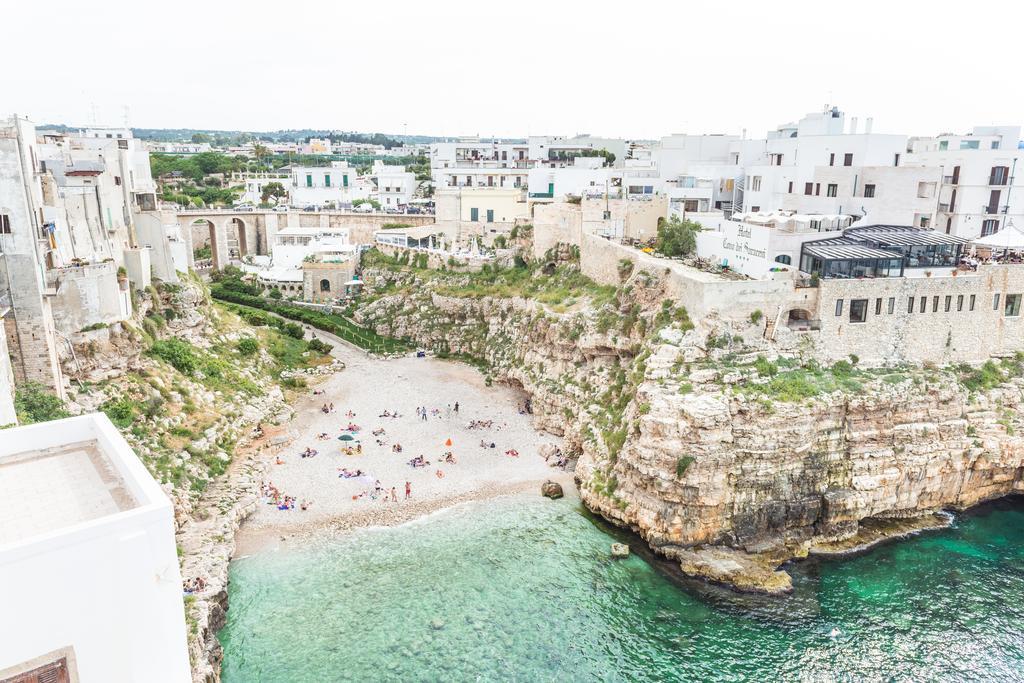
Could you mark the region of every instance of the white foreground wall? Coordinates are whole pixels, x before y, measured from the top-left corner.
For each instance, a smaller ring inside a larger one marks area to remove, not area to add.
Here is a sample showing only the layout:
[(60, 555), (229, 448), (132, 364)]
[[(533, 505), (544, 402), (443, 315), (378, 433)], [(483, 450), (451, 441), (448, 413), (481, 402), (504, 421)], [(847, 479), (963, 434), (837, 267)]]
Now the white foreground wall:
[[(0, 673), (51, 652), (71, 648), (81, 683), (184, 683), (191, 680), (181, 582), (174, 537), (173, 513), (170, 501), (103, 413), (5, 430), (0, 441), (0, 468), (32, 451), (95, 440), (137, 504), (131, 508), (0, 545)], [(9, 514), (33, 513), (32, 509), (0, 510), (0, 525)], [(74, 486), (74, 482), (54, 478), (51, 486)]]

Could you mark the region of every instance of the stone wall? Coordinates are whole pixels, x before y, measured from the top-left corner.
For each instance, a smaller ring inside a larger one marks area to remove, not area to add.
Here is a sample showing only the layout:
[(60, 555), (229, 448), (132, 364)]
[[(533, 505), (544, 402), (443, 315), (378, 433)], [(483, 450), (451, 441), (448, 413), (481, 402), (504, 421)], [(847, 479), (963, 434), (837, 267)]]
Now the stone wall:
[[(1020, 305), (1021, 315), (1005, 316), (1004, 306), (1008, 295), (1024, 295), (1024, 266), (983, 266), (975, 273), (927, 277), (854, 280), (822, 280), (820, 284), (820, 332), (803, 333), (813, 340), (821, 359), (832, 360), (855, 354), (866, 361), (874, 363), (911, 361), (940, 363), (963, 362), (980, 362), (994, 355), (1007, 355), (1024, 350), (1024, 302)], [(867, 300), (867, 313), (865, 323), (852, 322), (850, 312), (852, 300)], [(836, 303), (843, 302), (838, 316)], [(999, 304), (994, 306), (994, 297), (999, 295)]]
[(116, 265), (113, 261), (78, 267), (71, 267), (50, 271), (51, 276), (56, 277), (58, 283), (56, 295), (52, 298), (53, 316), (57, 328), (63, 335), (69, 335), (93, 324), (108, 324), (128, 319), (131, 314), (131, 297), (127, 280), (118, 281)]

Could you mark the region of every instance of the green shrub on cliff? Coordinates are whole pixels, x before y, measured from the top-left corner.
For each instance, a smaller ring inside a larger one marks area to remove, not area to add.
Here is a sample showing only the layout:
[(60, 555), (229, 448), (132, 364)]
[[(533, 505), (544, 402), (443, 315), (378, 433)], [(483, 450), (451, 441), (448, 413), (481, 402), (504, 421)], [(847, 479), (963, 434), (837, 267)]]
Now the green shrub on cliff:
[(194, 347), (188, 342), (175, 338), (155, 341), (148, 352), (152, 355), (165, 361), (184, 374), (189, 375), (195, 371), (198, 363)]
[(49, 391), (41, 384), (29, 381), (16, 388), (14, 406), (19, 423), (24, 425), (69, 417), (70, 413), (65, 408), (63, 401), (53, 393)]
[(682, 456), (677, 459), (676, 468), (676, 475), (677, 479), (682, 478), (688, 468), (695, 460), (695, 458), (688, 456)]

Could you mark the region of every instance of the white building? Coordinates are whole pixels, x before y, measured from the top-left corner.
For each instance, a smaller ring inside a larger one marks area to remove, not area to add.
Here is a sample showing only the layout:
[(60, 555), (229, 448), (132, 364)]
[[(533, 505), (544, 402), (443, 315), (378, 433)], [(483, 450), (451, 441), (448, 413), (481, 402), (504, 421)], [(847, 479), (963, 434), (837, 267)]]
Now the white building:
[(522, 143), (505, 143), (498, 141), (482, 141), (477, 138), (465, 138), (455, 142), (434, 143), (430, 145), (430, 158), (432, 178), (438, 187), (477, 187), (518, 188), (525, 187), (527, 172), (534, 164), (529, 158), (529, 145)]
[(967, 238), (991, 235), (1012, 221), (1018, 227), (1024, 226), (1024, 149), (1020, 149), (1021, 131), (1019, 126), (976, 127), (967, 135), (943, 135), (933, 138), (915, 138), (902, 165), (938, 168), (941, 184), (938, 193), (937, 219), (932, 227), (940, 231)]
[(3, 615), (0, 626), (0, 680), (131, 683), (142, 681), (181, 683), (191, 680), (182, 589), (174, 535), (174, 517), (170, 501), (105, 415), (96, 414), (6, 430), (0, 444), (0, 498), (5, 502), (0, 515), (0, 584), (3, 588)]
[(602, 158), (598, 157), (576, 158), (574, 165), (554, 168), (539, 166), (529, 170), (528, 175), (529, 199), (538, 201), (562, 199), (567, 196), (587, 197), (602, 196), (607, 193), (617, 196), (621, 185), (621, 174), (617, 174), (614, 169), (604, 167)]
[(241, 268), (247, 272), (255, 274), (259, 283), (266, 289), (277, 288), (288, 297), (301, 297), (303, 293), (303, 264), (308, 261), (333, 257), (347, 258), (356, 255), (357, 247), (350, 242), (349, 228), (307, 228), (291, 227), (279, 230), (272, 239), (269, 256), (255, 256), (252, 264), (242, 264)]
[(373, 164), (370, 178), (374, 185), (371, 197), (377, 199), (383, 208), (405, 208), (414, 197), (419, 184), (414, 173), (407, 171), (405, 167), (400, 165), (388, 165), (378, 159)]
[(337, 208), (351, 205), (353, 200), (368, 197), (369, 191), (363, 187), (357, 187), (357, 170), (344, 161), (337, 161), (328, 166), (317, 166), (313, 167), (301, 166), (292, 167), (289, 188), (289, 200), (290, 206), (301, 208), (312, 206), (319, 208)]
[(696, 235), (697, 256), (755, 279), (775, 278), (774, 273), (795, 272), (799, 263), (802, 243), (809, 241), (842, 236), (842, 230), (852, 225), (852, 217), (840, 215), (809, 215), (784, 212), (734, 214), (727, 219), (720, 211), (706, 214), (691, 214), (687, 218), (700, 224), (704, 229)]

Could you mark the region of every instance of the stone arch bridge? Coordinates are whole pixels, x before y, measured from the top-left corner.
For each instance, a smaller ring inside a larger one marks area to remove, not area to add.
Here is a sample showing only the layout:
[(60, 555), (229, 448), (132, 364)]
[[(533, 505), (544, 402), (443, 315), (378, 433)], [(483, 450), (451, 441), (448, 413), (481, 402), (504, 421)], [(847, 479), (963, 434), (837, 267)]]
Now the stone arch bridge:
[(330, 211), (308, 212), (296, 211), (280, 212), (268, 210), (245, 211), (208, 209), (178, 210), (177, 220), (186, 243), (190, 269), (195, 267), (194, 243), (199, 240), (210, 243), (212, 255), (213, 268), (219, 269), (234, 262), (239, 262), (244, 256), (268, 254), (278, 231), (290, 227), (315, 228), (349, 228), (352, 243), (373, 244), (373, 233), (388, 223), (402, 223), (414, 226), (435, 223), (434, 215), (416, 215)]

